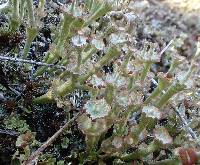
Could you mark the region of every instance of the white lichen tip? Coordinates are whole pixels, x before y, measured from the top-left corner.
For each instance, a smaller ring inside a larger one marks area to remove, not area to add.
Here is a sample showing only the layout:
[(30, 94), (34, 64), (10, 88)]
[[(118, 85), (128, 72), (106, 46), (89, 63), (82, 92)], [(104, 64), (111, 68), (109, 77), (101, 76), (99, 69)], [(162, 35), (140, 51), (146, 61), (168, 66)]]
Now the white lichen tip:
[(146, 117), (154, 118), (159, 119), (161, 119), (162, 115), (162, 114), (159, 110), (159, 109), (153, 106), (144, 106), (142, 110), (143, 113), (145, 113)]
[(8, 7), (9, 3), (9, 1), (6, 2), (1, 4), (0, 5), (0, 11), (7, 7)]
[(88, 113), (92, 119), (101, 118), (107, 116), (111, 109), (111, 107), (106, 103), (107, 102), (103, 99), (99, 100), (90, 100), (84, 105), (84, 109), (86, 109), (86, 113)]
[(97, 48), (95, 49), (102, 50), (103, 50), (105, 46), (103, 40), (99, 39), (94, 39), (91, 41), (92, 45), (93, 45)]
[(75, 35), (77, 36), (72, 37), (72, 42), (74, 46), (76, 46), (80, 47), (86, 44), (87, 42), (86, 43), (87, 38), (85, 36), (79, 35)]
[(172, 144), (173, 140), (171, 136), (170, 136), (168, 132), (164, 127), (159, 127), (161, 128), (156, 128), (154, 131), (154, 135), (155, 139), (162, 143), (163, 145)]

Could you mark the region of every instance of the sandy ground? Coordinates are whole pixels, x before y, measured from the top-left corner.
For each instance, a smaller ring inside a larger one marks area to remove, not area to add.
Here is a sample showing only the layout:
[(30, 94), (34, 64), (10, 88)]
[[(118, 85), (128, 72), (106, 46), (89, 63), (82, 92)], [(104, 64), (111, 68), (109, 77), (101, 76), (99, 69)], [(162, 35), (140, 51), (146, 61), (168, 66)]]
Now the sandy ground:
[[(187, 12), (192, 13), (196, 15), (200, 13), (200, 0), (164, 0), (163, 1), (164, 5), (165, 4), (166, 4), (183, 12)], [(158, 2), (161, 1), (162, 1), (162, 0), (157, 0)]]

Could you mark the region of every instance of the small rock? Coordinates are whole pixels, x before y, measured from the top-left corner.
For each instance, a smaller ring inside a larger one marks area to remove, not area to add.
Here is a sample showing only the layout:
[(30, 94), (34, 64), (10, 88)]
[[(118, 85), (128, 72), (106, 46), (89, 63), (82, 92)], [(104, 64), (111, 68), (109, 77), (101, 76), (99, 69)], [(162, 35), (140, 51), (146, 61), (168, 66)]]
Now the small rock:
[(134, 2), (136, 1), (131, 1), (128, 7), (130, 7), (128, 8), (137, 12), (141, 12), (148, 8), (149, 8), (150, 5), (148, 1), (146, 0), (141, 0), (143, 1), (138, 1)]

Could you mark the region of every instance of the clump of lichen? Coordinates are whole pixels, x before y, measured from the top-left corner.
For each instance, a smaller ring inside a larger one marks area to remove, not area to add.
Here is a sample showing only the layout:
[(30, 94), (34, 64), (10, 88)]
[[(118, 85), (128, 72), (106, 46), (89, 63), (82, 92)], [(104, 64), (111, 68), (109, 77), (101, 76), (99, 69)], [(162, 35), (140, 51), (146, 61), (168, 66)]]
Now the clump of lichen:
[[(199, 142), (198, 138), (199, 134), (196, 118), (192, 117), (189, 125), (185, 118), (185, 114), (192, 109), (198, 109), (199, 102), (197, 98), (199, 97), (199, 77), (200, 41), (197, 41), (196, 48), (196, 52), (191, 59), (188, 60), (179, 54), (180, 50), (187, 36), (177, 37), (171, 37), (171, 41), (166, 42), (164, 39), (160, 38), (160, 43), (154, 42), (147, 39), (142, 39), (138, 42), (138, 36), (140, 32), (141, 19), (136, 14), (149, 7), (148, 1), (136, 2), (125, 0), (115, 1), (109, 0), (105, 1), (101, 0), (87, 0), (83, 2), (73, 1), (65, 5), (59, 6), (61, 18), (60, 25), (57, 27), (58, 31), (52, 32), (54, 36), (53, 42), (49, 50), (44, 57), (44, 66), (38, 67), (33, 76), (36, 79), (42, 76), (48, 75), (52, 82), (47, 92), (41, 96), (35, 97), (32, 99), (34, 105), (38, 104), (57, 103), (58, 108), (69, 109), (66, 113), (70, 116), (70, 112), (75, 115), (75, 110), (69, 105), (71, 95), (75, 90), (87, 91), (89, 97), (83, 101), (83, 106), (79, 107), (80, 114), (74, 122), (83, 135), (86, 145), (86, 151), (71, 153), (70, 158), (77, 159), (78, 164), (95, 163), (101, 164), (110, 160), (115, 164), (134, 163), (162, 164), (163, 163), (176, 164), (188, 162), (193, 164), (198, 162), (199, 156)], [(30, 129), (26, 122), (16, 115), (7, 118), (4, 123), (7, 128), (16, 130), (23, 134), (18, 137), (17, 144), (19, 148), (25, 144), (23, 157), (19, 162), (24, 162), (31, 157), (31, 153), (34, 149), (33, 145), (35, 141)], [(27, 5), (30, 9), (29, 14), (29, 26), (27, 29), (27, 40), (22, 57), (26, 58), (30, 47), (39, 30), (38, 24), (43, 15), (42, 14), (45, 7), (43, 0), (36, 13), (33, 10), (34, 6), (28, 0)], [(51, 164), (62, 164), (70, 159), (58, 161), (52, 155), (44, 154), (39, 157), (39, 161)], [(70, 146), (70, 138), (64, 137), (61, 141), (60, 145), (64, 150)], [(48, 67), (49, 65), (55, 63), (62, 66), (62, 70)], [(164, 70), (159, 71), (155, 68), (164, 63), (165, 60)], [(194, 106), (189, 108), (187, 102), (192, 102)], [(16, 153), (16, 159), (20, 159), (20, 153)], [(59, 150), (57, 145), (53, 150)], [(187, 155), (187, 161), (183, 158)]]

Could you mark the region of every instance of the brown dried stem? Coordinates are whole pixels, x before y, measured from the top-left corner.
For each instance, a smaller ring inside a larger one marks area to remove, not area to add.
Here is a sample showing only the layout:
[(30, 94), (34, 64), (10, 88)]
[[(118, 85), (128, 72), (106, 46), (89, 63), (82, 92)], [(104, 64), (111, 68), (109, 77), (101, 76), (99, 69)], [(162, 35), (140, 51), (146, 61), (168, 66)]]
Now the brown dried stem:
[(82, 113), (78, 113), (63, 126), (51, 137), (39, 148), (29, 156), (29, 157), (25, 162), (24, 161), (22, 165), (33, 165), (36, 159), (41, 155), (43, 151), (57, 139), (63, 132), (70, 124), (71, 123), (75, 120), (76, 120), (76, 118)]

